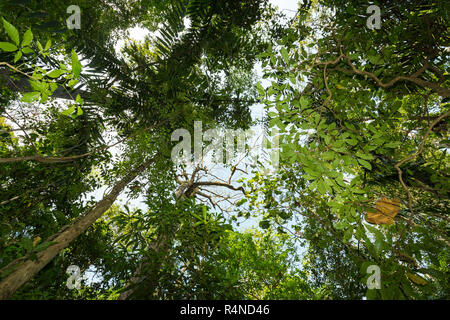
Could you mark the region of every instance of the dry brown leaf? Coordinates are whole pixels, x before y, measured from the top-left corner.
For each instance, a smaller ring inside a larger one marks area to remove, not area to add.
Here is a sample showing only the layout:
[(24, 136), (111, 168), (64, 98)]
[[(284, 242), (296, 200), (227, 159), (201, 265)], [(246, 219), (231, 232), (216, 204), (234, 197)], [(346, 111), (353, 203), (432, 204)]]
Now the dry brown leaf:
[(400, 209), (400, 199), (396, 199), (380, 198), (376, 203), (376, 207), (368, 210), (366, 217), (366, 221), (372, 224), (383, 224), (390, 225), (394, 223), (394, 218), (398, 213)]

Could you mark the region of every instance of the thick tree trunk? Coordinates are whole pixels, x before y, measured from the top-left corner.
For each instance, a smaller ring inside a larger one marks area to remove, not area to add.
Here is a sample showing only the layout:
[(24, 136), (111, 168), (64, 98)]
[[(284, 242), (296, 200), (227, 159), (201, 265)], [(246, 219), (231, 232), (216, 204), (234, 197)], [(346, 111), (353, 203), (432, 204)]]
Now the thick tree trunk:
[(111, 191), (93, 208), (88, 211), (85, 215), (79, 217), (50, 238), (46, 240), (56, 242), (44, 250), (36, 254), (37, 259), (33, 261), (25, 257), (12, 262), (1, 271), (12, 268), (16, 269), (0, 282), (0, 299), (7, 299), (13, 295), (16, 291), (19, 288), (30, 279), (51, 261), (60, 251), (66, 247), (77, 237), (87, 229), (108, 210), (125, 187), (154, 162), (154, 158), (151, 158), (137, 167), (121, 180), (115, 184)]

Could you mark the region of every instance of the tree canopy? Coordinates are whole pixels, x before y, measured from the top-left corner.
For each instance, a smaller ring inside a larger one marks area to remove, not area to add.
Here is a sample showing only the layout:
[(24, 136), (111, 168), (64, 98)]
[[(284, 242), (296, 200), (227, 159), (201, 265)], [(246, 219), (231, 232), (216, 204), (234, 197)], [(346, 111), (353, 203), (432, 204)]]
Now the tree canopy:
[[(308, 300), (333, 299), (448, 299), (450, 251), (449, 206), (449, 87), (448, 6), (442, 1), (367, 1), (301, 0), (291, 15), (267, 0), (210, 1), (206, 0), (112, 0), (78, 1), (73, 9), (71, 1), (10, 0), (0, 2), (0, 299), (160, 299), (285, 299)], [(271, 138), (258, 153), (252, 138), (258, 135)], [(176, 161), (180, 145), (187, 163)], [(68, 19), (79, 19), (79, 26), (71, 28)]]

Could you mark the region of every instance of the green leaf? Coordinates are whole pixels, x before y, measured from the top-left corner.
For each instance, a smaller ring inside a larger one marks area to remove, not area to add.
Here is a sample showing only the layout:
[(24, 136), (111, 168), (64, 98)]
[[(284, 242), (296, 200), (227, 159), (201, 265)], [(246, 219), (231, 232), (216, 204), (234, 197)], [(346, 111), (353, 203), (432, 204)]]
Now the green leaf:
[(302, 109), (307, 108), (309, 106), (309, 102), (308, 98), (307, 98), (303, 96), (300, 99), (300, 105)]
[(395, 148), (399, 146), (400, 144), (401, 146), (401, 142), (390, 142), (385, 145), (384, 146), (384, 147), (391, 148)]
[(51, 44), (51, 40), (49, 40), (51, 39), (47, 40), (44, 50), (45, 51), (46, 51), (50, 48)]
[(368, 161), (361, 159), (358, 158), (358, 161), (361, 165), (369, 170), (372, 170), (372, 166), (371, 165)]
[(353, 227), (348, 228), (344, 233), (343, 240), (344, 243), (346, 243), (352, 238), (353, 234), (353, 229), (354, 231)]
[(50, 88), (53, 93), (58, 87), (58, 84), (57, 84), (53, 82), (50, 83)]
[(15, 63), (22, 57), (22, 53), (23, 52), (19, 51), (15, 54), (14, 59), (14, 63)]
[(349, 58), (352, 60), (358, 59), (359, 58), (359, 54), (357, 53), (353, 53), (349, 55)]
[(259, 226), (263, 229), (268, 229), (270, 226), (270, 222), (266, 220), (261, 221), (259, 222)]
[(28, 103), (34, 102), (34, 101), (38, 100), (40, 96), (40, 92), (31, 92), (24, 94), (21, 100), (22, 101)]
[(364, 154), (358, 151), (356, 154), (356, 156), (365, 160), (373, 160), (374, 158), (375, 157), (370, 154)]
[[(80, 75), (82, 67), (80, 62), (79, 61), (77, 54), (73, 49), (71, 53), (72, 70), (76, 78), (77, 77)], [(258, 90), (259, 92), (259, 89)]]
[(321, 176), (320, 172), (319, 171), (315, 171), (313, 168), (309, 167), (304, 167), (304, 171), (308, 174), (313, 177), (317, 177), (316, 178)]
[(395, 293), (395, 289), (392, 285), (388, 287), (385, 287), (381, 288), (381, 296), (383, 300), (390, 300), (394, 299)]
[(256, 85), (256, 88), (258, 92), (261, 96), (264, 96), (265, 95), (265, 91), (262, 85), (258, 82)]
[(22, 47), (28, 46), (31, 42), (33, 38), (33, 34), (29, 28), (24, 34), (23, 37), (22, 43)]
[(281, 47), (281, 54), (283, 58), (283, 59), (287, 65), (289, 62), (289, 55), (287, 49), (283, 47), (282, 49)]
[(384, 63), (383, 58), (382, 60), (380, 56), (369, 56), (369, 61), (373, 64), (382, 64)]
[(18, 49), (17, 46), (11, 43), (7, 42), (0, 42), (0, 49), (4, 50), (2, 51), (11, 52), (16, 51)]
[(42, 82), (31, 80), (29, 81), (31, 86), (34, 91), (38, 91), (40, 92), (45, 91), (46, 87), (46, 84)]
[(379, 238), (376, 238), (374, 245), (375, 248), (378, 253), (381, 253), (383, 249), (384, 245), (384, 243), (383, 239)]
[(324, 152), (322, 155), (322, 158), (325, 160), (333, 160), (335, 157), (335, 153), (330, 151), (326, 151), (328, 152)]
[(75, 79), (73, 79), (68, 82), (68, 86), (71, 88), (73, 88), (73, 86), (77, 84), (79, 81)]
[(364, 275), (368, 275), (367, 270), (370, 265), (374, 265), (375, 264), (376, 266), (376, 263), (372, 261), (365, 261), (361, 264), (360, 269), (360, 273)]
[(376, 239), (382, 241), (384, 241), (384, 234), (379, 230), (375, 227), (368, 224), (365, 224), (365, 226), (370, 232), (374, 234)]
[(317, 188), (318, 190), (322, 195), (326, 193), (326, 189), (325, 182), (324, 183), (323, 179), (319, 179), (317, 183)]
[(77, 116), (79, 116), (83, 114), (83, 110), (78, 106), (77, 112)]
[(22, 49), (22, 51), (25, 55), (26, 54), (34, 53), (34, 52), (31, 48), (27, 47), (26, 47)]
[(64, 71), (59, 69), (55, 69), (57, 70), (54, 70), (47, 74), (47, 76), (53, 78), (57, 78), (66, 72)]
[(2, 17), (4, 27), (10, 38), (18, 47), (20, 43), (19, 31), (18, 33), (18, 31), (13, 25), (8, 22), (3, 18)]
[(336, 183), (340, 186), (344, 188), (346, 188), (349, 186), (344, 182), (342, 177), (339, 177), (335, 179)]
[(296, 77), (294, 75), (290, 75), (289, 78), (291, 82), (291, 83), (296, 84)]
[(69, 116), (70, 115), (75, 111), (75, 106), (71, 106), (70, 108), (62, 112), (61, 113), (61, 114)]
[(353, 138), (351, 139), (346, 139), (345, 142), (350, 145), (354, 146), (359, 142), (355, 139)]
[(25, 237), (22, 241), (22, 245), (24, 249), (28, 252), (33, 248), (33, 243), (32, 239), (26, 238)]
[(44, 93), (42, 93), (40, 103), (45, 103), (48, 99), (48, 94)]
[(363, 239), (364, 235), (364, 231), (362, 227), (360, 226), (362, 225), (358, 225), (356, 228), (355, 234), (355, 238), (358, 240), (359, 240)]
[(377, 290), (375, 289), (367, 289), (366, 294), (367, 301), (368, 300), (376, 300), (378, 296), (377, 294)]
[(83, 104), (84, 102), (84, 101), (79, 94), (76, 96), (76, 102), (80, 104)]

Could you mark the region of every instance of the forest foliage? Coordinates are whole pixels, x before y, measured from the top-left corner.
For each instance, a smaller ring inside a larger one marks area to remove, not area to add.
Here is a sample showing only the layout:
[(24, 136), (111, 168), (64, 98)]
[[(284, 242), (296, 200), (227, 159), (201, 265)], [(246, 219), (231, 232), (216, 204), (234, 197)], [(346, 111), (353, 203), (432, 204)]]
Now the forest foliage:
[[(417, 299), (448, 299), (450, 251), (449, 216), (449, 61), (448, 5), (441, 1), (343, 1), (331, 0), (299, 1), (297, 13), (288, 16), (266, 0), (206, 1), (102, 0), (77, 2), (82, 12), (80, 29), (66, 27), (68, 0), (0, 2), (0, 299)], [(206, 161), (190, 168), (172, 161), (173, 131), (182, 127), (194, 134), (194, 121), (201, 121), (204, 130), (261, 128), (266, 133), (275, 127), (279, 130), (277, 170), (268, 171), (270, 160), (251, 159), (246, 168), (236, 162), (217, 171)], [(68, 266), (77, 265), (84, 276), (77, 290), (69, 287)], [(369, 28), (367, 6), (381, 7), (380, 28)], [(378, 288), (369, 287), (369, 266), (376, 266), (382, 272)], [(149, 32), (143, 41), (132, 39), (130, 31), (137, 26)], [(264, 110), (262, 120), (251, 117), (254, 110)], [(216, 176), (227, 172), (227, 179)]]

